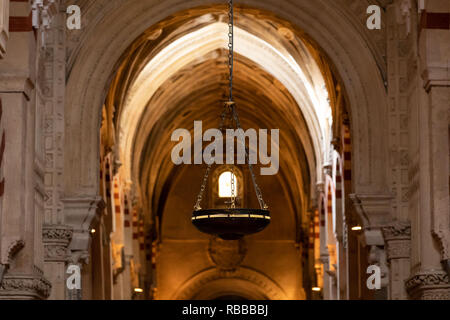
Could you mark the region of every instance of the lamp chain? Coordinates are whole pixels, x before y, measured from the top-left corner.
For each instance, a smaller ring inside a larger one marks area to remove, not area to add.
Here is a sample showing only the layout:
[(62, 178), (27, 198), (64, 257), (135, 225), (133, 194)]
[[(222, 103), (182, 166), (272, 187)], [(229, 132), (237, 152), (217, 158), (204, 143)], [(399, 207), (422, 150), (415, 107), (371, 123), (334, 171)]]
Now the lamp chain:
[[(234, 64), (234, 9), (233, 0), (229, 0), (229, 34), (228, 32), (229, 40), (228, 48), (229, 50), (228, 56), (229, 60), (228, 62), (229, 72), (229, 101), (225, 103), (225, 107), (221, 117), (220, 131), (223, 131), (227, 114), (230, 113), (232, 122), (234, 119), (234, 122), (236, 129), (242, 129), (233, 99), (233, 86)], [(245, 138), (241, 143), (245, 146), (246, 158), (257, 198), (260, 205), (261, 209), (265, 210), (269, 209), (263, 199), (261, 190), (256, 181), (256, 177), (253, 170), (253, 167), (249, 159), (249, 151), (245, 144)], [(196, 204), (194, 207), (195, 211), (201, 210), (201, 204), (206, 187), (210, 172), (213, 164), (209, 164), (204, 177), (199, 195), (198, 195)], [(233, 210), (236, 206), (236, 195), (235, 174), (233, 168), (231, 170), (231, 197), (230, 206)]]
[[(229, 51), (228, 55), (229, 59), (229, 103), (233, 102), (233, 86), (234, 52), (234, 9), (233, 0), (229, 0), (229, 32), (228, 34), (229, 38), (229, 42), (228, 47)], [(231, 167), (231, 178), (230, 176), (231, 182), (230, 184), (231, 188), (231, 195), (230, 208), (234, 209), (236, 206), (236, 196), (235, 183), (234, 176), (235, 178), (233, 167)]]
[(228, 46), (229, 52), (228, 56), (229, 60), (228, 66), (229, 68), (229, 101), (232, 102), (233, 100), (233, 85), (234, 63), (234, 9), (233, 0), (229, 0), (229, 32), (228, 34), (229, 38), (229, 42)]

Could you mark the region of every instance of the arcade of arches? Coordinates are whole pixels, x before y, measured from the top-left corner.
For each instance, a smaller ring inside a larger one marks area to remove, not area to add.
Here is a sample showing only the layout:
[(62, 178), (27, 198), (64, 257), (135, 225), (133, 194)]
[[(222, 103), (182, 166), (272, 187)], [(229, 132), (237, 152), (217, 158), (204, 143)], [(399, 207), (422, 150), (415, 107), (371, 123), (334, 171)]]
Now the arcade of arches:
[[(42, 0), (0, 0), (0, 299), (365, 299), (450, 299), (450, 211), (449, 207), (450, 103), (450, 3), (446, 0), (236, 0), (234, 93), (243, 129), (280, 129), (279, 172), (275, 176), (258, 176), (258, 183), (271, 210), (272, 222), (265, 231), (233, 242), (199, 233), (190, 218), (206, 165), (175, 165), (171, 159), (171, 133), (179, 127), (194, 131), (194, 121), (203, 121), (203, 130), (218, 127), (223, 100), (227, 99), (228, 64), (227, 47), (227, 1), (211, 0)], [(215, 207), (228, 196), (229, 166), (216, 166), (209, 176), (204, 202)], [(235, 171), (239, 206), (258, 207), (248, 168)], [(81, 30), (68, 30), (66, 7), (74, 4), (81, 8)], [(381, 30), (369, 30), (366, 25), (368, 5), (381, 6)], [(73, 265), (81, 267), (81, 290), (67, 288), (67, 267)], [(381, 289), (370, 290), (366, 284), (369, 265), (381, 267)]]

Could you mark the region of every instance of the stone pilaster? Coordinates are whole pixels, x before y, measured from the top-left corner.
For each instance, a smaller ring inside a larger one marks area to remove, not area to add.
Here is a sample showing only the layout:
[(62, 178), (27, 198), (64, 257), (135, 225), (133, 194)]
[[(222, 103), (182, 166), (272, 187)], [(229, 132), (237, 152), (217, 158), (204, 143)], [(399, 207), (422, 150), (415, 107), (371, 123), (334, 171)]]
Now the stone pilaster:
[[(412, 114), (414, 126), (411, 131), (413, 152), (417, 158), (411, 171), (412, 183), (411, 193), (414, 197), (411, 203), (412, 213), (412, 237), (411, 276), (406, 282), (406, 286), (409, 296), (414, 299), (450, 299), (450, 289), (449, 276), (446, 269), (450, 255), (449, 246), (450, 242), (449, 179), (449, 157), (448, 153), (450, 136), (448, 132), (450, 93), (450, 74), (449, 69), (450, 53), (447, 49), (450, 42), (449, 24), (444, 22), (450, 14), (450, 8), (437, 0), (424, 1), (420, 11), (421, 21), (418, 32), (418, 87), (418, 102)], [(445, 19), (433, 20), (437, 16)]]
[(53, 287), (50, 298), (52, 300), (61, 300), (65, 298), (66, 284), (65, 282), (66, 278), (66, 264), (70, 255), (70, 251), (68, 250), (68, 246), (72, 238), (73, 232), (71, 227), (60, 225), (44, 225), (43, 229), (44, 261), (45, 266), (44, 268), (46, 275), (51, 282)]
[[(425, 3), (424, 9), (421, 13), (422, 22), (419, 40), (421, 74), (424, 88), (428, 94), (429, 130), (428, 142), (430, 146), (430, 164), (431, 188), (430, 192), (431, 206), (431, 226), (433, 235), (441, 247), (441, 259), (444, 267), (450, 263), (450, 192), (448, 180), (450, 175), (450, 156), (448, 152), (450, 148), (450, 134), (448, 130), (450, 119), (450, 53), (448, 45), (450, 41), (450, 27), (447, 22), (450, 15), (450, 6), (443, 6), (438, 0), (430, 0)], [(441, 22), (434, 26), (431, 25), (433, 15), (439, 15)]]
[(405, 275), (409, 275), (411, 248), (411, 227), (409, 222), (395, 222), (392, 224), (382, 228), (384, 238), (386, 245), (387, 262), (388, 262), (390, 269), (390, 299), (399, 300), (404, 300), (408, 298), (404, 283), (406, 279)]
[(98, 195), (93, 197), (87, 197), (69, 198), (63, 199), (65, 215), (65, 220), (67, 225), (73, 228), (73, 236), (69, 246), (69, 248), (73, 254), (80, 252), (88, 252), (91, 237), (90, 235), (91, 225), (98, 212), (104, 205), (103, 200)]
[[(3, 276), (0, 286), (0, 299), (47, 299), (51, 290), (51, 283), (44, 277), (43, 264), (42, 225), (44, 201), (44, 168), (42, 156), (41, 121), (41, 111), (37, 106), (36, 60), (38, 43), (31, 27), (24, 26), (20, 31), (12, 28), (9, 33), (8, 46), (8, 52), (15, 52), (4, 56), (0, 63), (0, 98), (2, 102), (2, 126), (6, 136), (4, 148), (4, 155), (2, 163), (2, 177), (4, 181), (4, 192), (0, 213), (0, 252)], [(31, 10), (30, 4), (26, 2), (10, 2), (10, 17), (27, 19)]]
[[(63, 199), (66, 224), (73, 230), (73, 235), (68, 247), (69, 251), (69, 263), (78, 266), (82, 269), (84, 265), (88, 264), (90, 258), (91, 228), (92, 224), (104, 208), (105, 204), (101, 197), (97, 196), (91, 197), (79, 197)], [(66, 300), (82, 300), (82, 290), (67, 290)]]
[[(64, 106), (65, 84), (65, 14), (56, 10), (57, 1), (35, 1), (33, 9), (34, 21), (34, 27), (46, 36), (41, 39), (38, 75), (39, 89), (39, 109), (43, 110), (43, 126), (42, 135), (45, 142), (43, 148), (45, 167), (45, 208), (43, 237), (45, 248), (45, 258), (44, 271), (53, 284), (52, 300), (65, 298), (65, 292), (66, 264), (68, 255), (67, 248), (73, 232), (71, 228), (65, 225), (63, 207), (61, 199), (63, 180), (63, 169), (64, 157), (63, 152), (64, 130)], [(51, 234), (52, 238), (48, 238)]]
[(382, 234), (382, 229), (392, 218), (392, 196), (387, 195), (350, 194), (350, 197), (359, 217), (362, 222), (364, 241), (365, 245), (370, 248), (369, 260), (369, 264), (378, 265), (381, 269), (382, 275), (381, 283), (382, 291), (376, 293), (376, 299), (387, 299), (388, 292), (386, 292), (389, 284), (389, 270), (387, 266), (387, 259), (385, 248), (386, 244)]

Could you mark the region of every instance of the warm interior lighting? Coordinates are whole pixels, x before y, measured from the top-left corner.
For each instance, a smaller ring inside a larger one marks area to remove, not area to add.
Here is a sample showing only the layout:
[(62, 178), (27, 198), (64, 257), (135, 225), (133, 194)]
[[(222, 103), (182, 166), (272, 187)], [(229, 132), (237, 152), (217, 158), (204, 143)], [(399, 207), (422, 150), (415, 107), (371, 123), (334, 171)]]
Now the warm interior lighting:
[[(233, 196), (237, 196), (237, 192), (238, 188), (237, 179), (235, 175), (228, 171), (223, 173), (222, 173), (219, 178), (219, 197), (222, 198), (229, 198)], [(234, 184), (235, 186), (235, 190), (234, 195), (232, 195), (231, 181), (231, 177), (233, 177)]]
[[(228, 24), (223, 22), (215, 22), (200, 29), (187, 34), (169, 44), (151, 59), (130, 87), (127, 101), (123, 108), (120, 120), (119, 131), (124, 132), (124, 137), (120, 141), (119, 149), (123, 151), (124, 157), (123, 161), (126, 176), (131, 175), (130, 168), (127, 164), (132, 162), (133, 146), (136, 131), (139, 126), (139, 121), (146, 107), (159, 87), (183, 68), (218, 48), (229, 49), (227, 44), (229, 28)], [(234, 31), (239, 40), (235, 44), (234, 50), (238, 54), (251, 60), (277, 79), (288, 90), (304, 113), (306, 118), (306, 122), (314, 137), (319, 137), (315, 143), (317, 146), (327, 133), (332, 120), (332, 111), (327, 99), (328, 94), (324, 87), (323, 79), (315, 79), (313, 82), (311, 77), (286, 50), (281, 51), (263, 39), (235, 26)]]
[(96, 229), (91, 229), (91, 234), (95, 234), (96, 233)]
[(350, 229), (353, 231), (361, 231), (362, 229), (362, 227), (360, 226), (355, 226)]
[(136, 288), (135, 287), (134, 292), (139, 293), (143, 293), (144, 290), (141, 288)]
[(319, 287), (314, 287), (313, 286), (312, 291), (316, 292), (320, 292), (321, 290), (321, 288)]

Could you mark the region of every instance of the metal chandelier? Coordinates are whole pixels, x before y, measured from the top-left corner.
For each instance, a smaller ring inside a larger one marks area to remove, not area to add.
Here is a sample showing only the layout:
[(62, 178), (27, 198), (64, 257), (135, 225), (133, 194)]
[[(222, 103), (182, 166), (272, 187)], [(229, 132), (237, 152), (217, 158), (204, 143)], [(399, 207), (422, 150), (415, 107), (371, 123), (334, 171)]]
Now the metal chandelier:
[[(263, 199), (262, 193), (257, 183), (252, 164), (249, 162), (249, 151), (245, 144), (245, 138), (241, 137), (241, 142), (245, 148), (245, 159), (247, 163), (257, 199), (261, 209), (237, 208), (235, 177), (235, 172), (233, 166), (231, 166), (231, 196), (228, 202), (227, 208), (221, 209), (202, 209), (201, 205), (211, 171), (212, 164), (208, 165), (194, 209), (192, 217), (192, 222), (197, 229), (201, 232), (218, 236), (225, 240), (236, 240), (241, 238), (246, 235), (254, 234), (263, 230), (270, 224), (270, 213), (266, 204)], [(229, 100), (225, 102), (220, 124), (220, 131), (227, 129), (232, 129), (224, 125), (227, 119), (233, 130), (241, 129), (240, 122), (233, 96), (234, 49), (234, 15), (233, 0), (229, 0), (229, 34), (228, 54), (229, 60), (228, 64), (229, 70)]]

